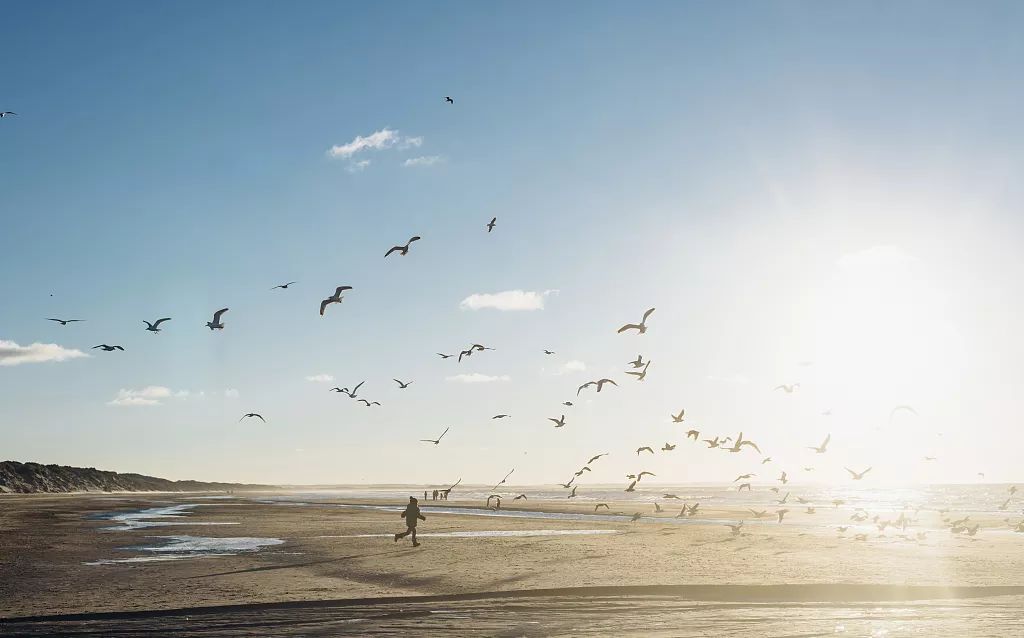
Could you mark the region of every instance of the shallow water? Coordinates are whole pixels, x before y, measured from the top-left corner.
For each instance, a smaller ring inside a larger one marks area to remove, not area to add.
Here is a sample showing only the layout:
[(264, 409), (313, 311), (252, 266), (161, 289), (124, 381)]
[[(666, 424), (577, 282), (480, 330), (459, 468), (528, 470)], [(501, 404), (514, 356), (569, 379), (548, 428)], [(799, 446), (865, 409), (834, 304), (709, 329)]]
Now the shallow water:
[(145, 563), (220, 556), (230, 556), (242, 553), (249, 553), (258, 551), (264, 547), (279, 545), (284, 543), (283, 539), (271, 538), (237, 537), (216, 538), (189, 536), (155, 536), (147, 538), (162, 539), (163, 543), (155, 545), (125, 547), (120, 549), (127, 551), (145, 552), (149, 555), (112, 559), (104, 559), (83, 563), (87, 565), (104, 565), (126, 563)]

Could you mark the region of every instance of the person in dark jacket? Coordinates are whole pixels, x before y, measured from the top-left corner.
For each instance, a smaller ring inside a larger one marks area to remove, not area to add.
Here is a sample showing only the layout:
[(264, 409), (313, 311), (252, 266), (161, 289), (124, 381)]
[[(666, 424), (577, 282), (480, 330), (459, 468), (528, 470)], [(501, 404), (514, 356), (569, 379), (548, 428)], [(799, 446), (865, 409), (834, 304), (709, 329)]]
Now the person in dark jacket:
[(416, 541), (416, 529), (418, 520), (427, 520), (420, 512), (417, 499), (410, 496), (409, 503), (404, 511), (399, 515), (406, 519), (407, 530), (403, 533), (393, 535), (395, 542), (411, 534), (413, 546), (417, 548), (420, 544)]

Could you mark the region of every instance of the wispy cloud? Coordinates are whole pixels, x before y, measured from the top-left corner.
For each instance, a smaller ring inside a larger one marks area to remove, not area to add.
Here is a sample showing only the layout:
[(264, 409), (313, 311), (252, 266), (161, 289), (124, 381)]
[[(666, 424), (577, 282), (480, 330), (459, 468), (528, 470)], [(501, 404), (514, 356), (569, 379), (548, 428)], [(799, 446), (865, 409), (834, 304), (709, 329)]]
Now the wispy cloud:
[(14, 366), (26, 363), (59, 362), (76, 358), (88, 357), (89, 355), (76, 349), (65, 348), (57, 344), (32, 343), (26, 346), (22, 346), (12, 341), (0, 340), (0, 366)]
[(321, 383), (329, 383), (335, 381), (335, 376), (328, 374), (318, 374), (316, 375), (306, 376), (305, 378), (307, 381)]
[(331, 146), (327, 152), (329, 157), (339, 159), (348, 159), (361, 152), (368, 150), (382, 150), (394, 147), (402, 148), (419, 147), (423, 142), (423, 137), (403, 137), (398, 131), (385, 127), (366, 136), (357, 136), (351, 141), (344, 144)]
[(446, 378), (447, 381), (459, 382), (469, 384), (499, 382), (506, 382), (511, 380), (510, 376), (506, 375), (497, 376), (493, 376), (477, 373), (461, 374), (451, 376)]
[(443, 157), (434, 155), (436, 156), (423, 156), (407, 159), (403, 162), (403, 166), (408, 167), (430, 167), (443, 161)]
[(493, 309), (505, 311), (532, 310), (539, 310), (544, 308), (545, 296), (557, 291), (547, 291), (540, 293), (534, 291), (511, 290), (495, 293), (476, 293), (467, 297), (460, 302), (460, 308), (467, 310)]
[(363, 171), (365, 168), (371, 164), (371, 160), (366, 159), (350, 162), (346, 169), (349, 173), (355, 173)]
[(148, 386), (141, 389), (120, 389), (117, 396), (112, 400), (108, 402), (108, 405), (117, 406), (147, 406), (162, 405), (162, 400), (172, 396), (172, 392), (169, 388), (162, 386)]

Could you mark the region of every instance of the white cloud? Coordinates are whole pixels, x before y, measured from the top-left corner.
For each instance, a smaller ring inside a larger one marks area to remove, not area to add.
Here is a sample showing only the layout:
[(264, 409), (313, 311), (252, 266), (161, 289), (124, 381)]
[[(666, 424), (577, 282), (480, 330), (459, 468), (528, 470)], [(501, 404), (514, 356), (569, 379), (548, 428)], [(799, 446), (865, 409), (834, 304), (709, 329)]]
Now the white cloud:
[(364, 160), (354, 161), (349, 164), (346, 170), (351, 173), (355, 173), (363, 171), (366, 167), (370, 165), (371, 160), (365, 159)]
[(237, 398), (241, 395), (237, 389), (231, 389), (229, 388), (224, 391), (225, 398)]
[(844, 270), (855, 270), (867, 268), (878, 269), (884, 269), (896, 266), (901, 266), (915, 262), (916, 258), (908, 254), (900, 247), (893, 245), (877, 245), (855, 252), (846, 254), (837, 260), (837, 265)]
[(172, 392), (169, 388), (161, 386), (148, 386), (139, 390), (131, 389), (120, 389), (117, 396), (112, 400), (108, 402), (108, 405), (119, 406), (143, 406), (162, 405), (161, 400), (172, 396)]
[(0, 366), (16, 366), (24, 363), (59, 362), (75, 358), (89, 357), (89, 355), (76, 349), (65, 348), (57, 344), (45, 344), (37, 342), (27, 346), (22, 346), (12, 341), (0, 340)]
[(467, 297), (460, 302), (460, 308), (469, 310), (492, 309), (507, 311), (526, 310), (536, 310), (543, 309), (545, 297), (553, 291), (547, 291), (540, 293), (532, 291), (514, 290), (495, 293), (476, 293)]
[(446, 378), (447, 381), (452, 381), (470, 384), (479, 383), (506, 382), (511, 380), (508, 375), (495, 376), (491, 376), (478, 373), (472, 373), (470, 374), (460, 374)]
[(383, 150), (397, 146), (401, 149), (421, 146), (423, 142), (423, 137), (402, 137), (398, 131), (386, 127), (367, 136), (358, 136), (350, 142), (340, 145), (334, 145), (326, 152), (330, 158), (348, 159), (365, 150)]
[(332, 375), (328, 374), (319, 374), (305, 377), (306, 380), (312, 382), (325, 383), (329, 383), (335, 381), (335, 379)]
[(406, 159), (403, 163), (403, 166), (408, 167), (428, 167), (439, 163), (443, 161), (442, 156), (422, 156), (418, 157)]

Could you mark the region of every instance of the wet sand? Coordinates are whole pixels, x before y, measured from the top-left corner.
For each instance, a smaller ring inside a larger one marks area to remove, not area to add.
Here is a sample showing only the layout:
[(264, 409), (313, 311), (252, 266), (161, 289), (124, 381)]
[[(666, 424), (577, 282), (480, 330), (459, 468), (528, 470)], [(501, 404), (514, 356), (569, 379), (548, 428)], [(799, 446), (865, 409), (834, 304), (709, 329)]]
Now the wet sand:
[[(891, 529), (858, 542), (832, 526), (846, 522), (844, 513), (821, 510), (813, 516), (794, 510), (784, 524), (748, 522), (738, 537), (716, 520), (741, 518), (742, 512), (708, 509), (686, 524), (678, 524), (672, 511), (655, 517), (649, 508), (640, 522), (604, 517), (565, 520), (435, 513), (426, 505), (421, 548), (380, 536), (405, 529), (397, 512), (325, 502), (298, 504), (258, 502), (246, 498), (204, 499), (196, 495), (18, 495), (0, 498), (0, 599), (4, 600), (0, 633), (45, 633), (55, 627), (97, 627), (111, 617), (80, 615), (138, 613), (134, 618), (114, 616), (141, 634), (159, 627), (181, 634), (182, 618), (204, 616), (203, 624), (269, 623), (253, 635), (300, 635), (288, 620), (307, 622), (304, 635), (339, 634), (338, 622), (363, 623), (385, 618), (389, 627), (445, 624), (488, 636), (528, 621), (517, 635), (546, 635), (575, 631), (568, 626), (588, 618), (609, 633), (622, 631), (656, 635), (652, 616), (626, 610), (648, 608), (684, 624), (707, 613), (714, 601), (728, 605), (724, 617), (741, 624), (745, 614), (754, 613), (766, 623), (805, 618), (820, 630), (825, 618), (867, 622), (856, 611), (866, 601), (884, 601), (892, 610), (909, 608), (904, 601), (961, 599), (945, 612), (948, 627), (988, 613), (992, 632), (964, 635), (1021, 635), (1019, 610), (1016, 625), (1000, 616), (1005, 605), (1020, 610), (1024, 583), (1024, 535), (1011, 533), (1000, 520), (979, 520), (984, 527), (974, 538), (932, 530), (922, 542)], [(226, 556), (213, 544), (209, 554), (191, 558), (127, 548), (167, 546), (169, 536), (193, 539), (280, 539)], [(94, 519), (101, 513), (191, 504), (185, 516), (152, 520), (173, 525), (127, 529), (117, 521)], [(590, 513), (594, 506), (531, 501), (519, 510)], [(594, 603), (599, 598), (620, 612), (609, 618)], [(611, 503), (611, 510), (631, 514), (637, 503)], [(480, 503), (452, 500), (443, 506), (480, 509)], [(622, 589), (654, 586), (701, 586), (664, 590)], [(400, 508), (402, 504), (349, 501), (347, 505), (385, 505)], [(802, 606), (787, 616), (778, 611), (788, 603)], [(148, 557), (161, 558), (152, 562), (107, 562)], [(499, 605), (478, 600), (505, 594)], [(920, 512), (919, 519), (933, 517), (938, 525), (938, 513)], [(43, 619), (39, 617), (71, 614), (78, 618)], [(38, 617), (32, 622), (14, 622), (15, 617)], [(998, 633), (1006, 625), (1015, 631)]]

